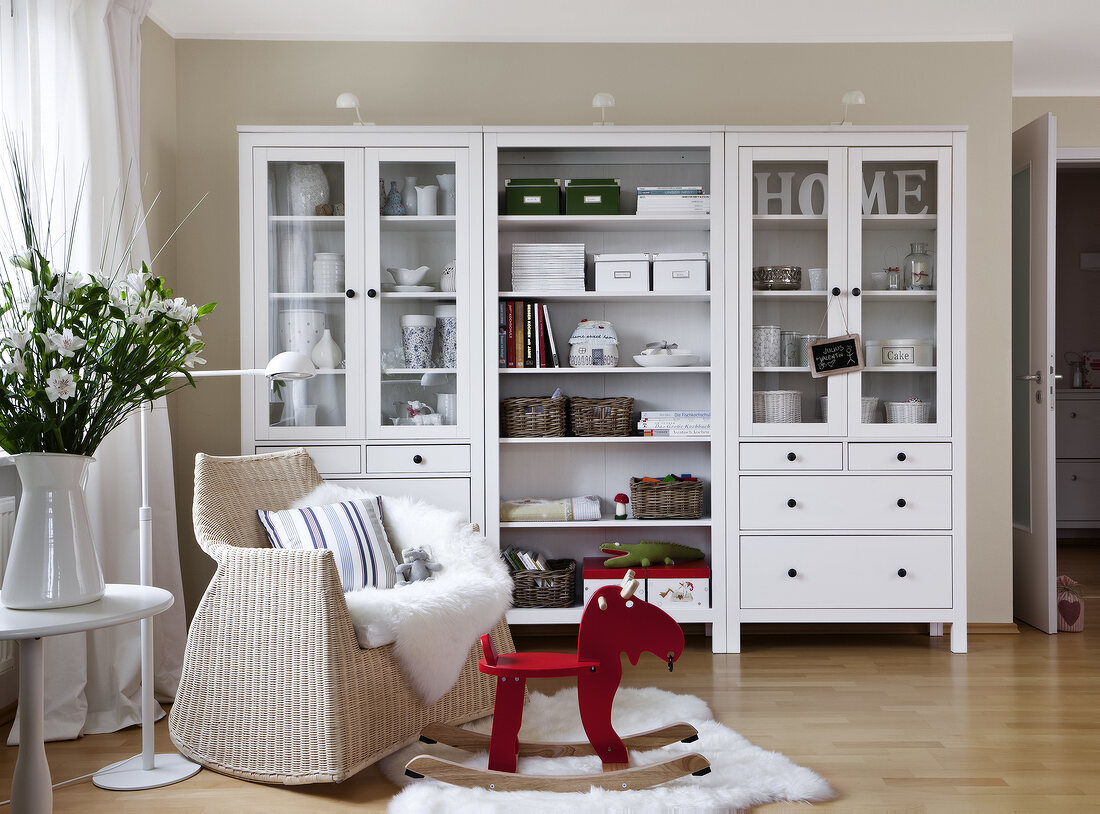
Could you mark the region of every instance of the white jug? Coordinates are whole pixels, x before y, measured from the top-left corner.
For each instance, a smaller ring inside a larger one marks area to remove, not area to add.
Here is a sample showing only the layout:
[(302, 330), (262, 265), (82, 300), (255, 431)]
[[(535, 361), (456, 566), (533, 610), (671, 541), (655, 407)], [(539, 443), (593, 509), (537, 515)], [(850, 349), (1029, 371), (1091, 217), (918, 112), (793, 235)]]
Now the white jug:
[(437, 214), (437, 198), (438, 186), (434, 185), (428, 185), (426, 186), (416, 186), (417, 204), (417, 209), (416, 214), (420, 216), (433, 216)]
[(436, 176), (440, 188), (443, 194), (443, 215), (456, 215), (456, 174), (441, 174)]

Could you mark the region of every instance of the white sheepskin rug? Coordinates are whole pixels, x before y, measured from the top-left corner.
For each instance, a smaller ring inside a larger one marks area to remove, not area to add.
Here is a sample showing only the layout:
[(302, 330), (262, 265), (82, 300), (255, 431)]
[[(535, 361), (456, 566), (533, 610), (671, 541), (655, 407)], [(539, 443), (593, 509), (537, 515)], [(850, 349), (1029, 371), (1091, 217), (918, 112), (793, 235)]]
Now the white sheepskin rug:
[[(500, 792), (454, 786), (427, 778), (416, 780), (404, 776), (404, 765), (418, 754), (429, 754), (481, 768), (487, 767), (487, 753), (472, 754), (440, 744), (415, 743), (380, 761), (381, 769), (392, 781), (405, 788), (389, 803), (388, 814), (500, 814), (566, 812), (573, 814), (603, 814), (607, 812), (730, 812), (775, 801), (823, 802), (836, 794), (824, 779), (780, 754), (757, 747), (729, 728), (714, 721), (707, 705), (697, 697), (670, 693), (654, 688), (621, 688), (615, 698), (612, 719), (618, 734), (626, 735), (681, 721), (695, 725), (700, 739), (690, 744), (677, 743), (656, 750), (629, 752), (631, 766), (661, 762), (675, 755), (697, 752), (708, 759), (713, 771), (702, 777), (687, 776), (649, 789), (615, 792), (595, 788), (586, 793)], [(525, 709), (519, 739), (529, 741), (586, 741), (580, 721), (575, 687), (548, 696), (532, 691)], [(519, 758), (518, 771), (533, 775), (600, 773), (600, 759), (593, 757)], [(466, 728), (485, 733), (491, 732), (491, 717), (468, 723)]]
[[(500, 619), (511, 604), (513, 583), (495, 545), (474, 530), (459, 514), (407, 497), (383, 497), (382, 504), (385, 528), (399, 563), (401, 548), (427, 545), (434, 561), (444, 565), (431, 579), (391, 589), (366, 588), (344, 594), (361, 648), (370, 648), (395, 643), (395, 654), (403, 673), (426, 705), (434, 703), (454, 685), (472, 646)], [(361, 497), (370, 493), (326, 483), (292, 506), (296, 508), (333, 503)]]

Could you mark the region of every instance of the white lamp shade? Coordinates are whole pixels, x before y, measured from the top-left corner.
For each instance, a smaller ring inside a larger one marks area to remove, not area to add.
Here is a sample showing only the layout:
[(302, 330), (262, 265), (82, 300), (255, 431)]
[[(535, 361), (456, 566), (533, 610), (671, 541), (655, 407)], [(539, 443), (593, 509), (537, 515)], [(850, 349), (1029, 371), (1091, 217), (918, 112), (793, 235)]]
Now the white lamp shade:
[(343, 92), (338, 95), (336, 102), (336, 107), (340, 109), (357, 109), (360, 104), (359, 100), (356, 94), (349, 92)]
[(592, 107), (597, 108), (615, 107), (615, 100), (613, 94), (606, 92), (598, 92), (593, 98), (592, 103)]
[(858, 90), (852, 90), (844, 93), (840, 102), (845, 105), (862, 105), (866, 103), (864, 93)]
[(271, 359), (264, 371), (267, 378), (279, 381), (308, 379), (316, 376), (316, 368), (312, 361), (304, 353), (288, 351), (280, 353)]

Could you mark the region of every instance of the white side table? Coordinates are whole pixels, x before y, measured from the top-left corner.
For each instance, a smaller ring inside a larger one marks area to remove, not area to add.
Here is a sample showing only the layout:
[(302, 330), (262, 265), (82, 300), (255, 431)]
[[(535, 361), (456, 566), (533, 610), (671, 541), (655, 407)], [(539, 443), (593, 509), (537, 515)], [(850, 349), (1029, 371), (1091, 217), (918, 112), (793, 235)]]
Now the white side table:
[(20, 744), (14, 772), (11, 795), (12, 811), (29, 814), (47, 814), (52, 811), (52, 784), (43, 741), (43, 662), (42, 637), (58, 635), (112, 626), (153, 616), (168, 609), (175, 601), (169, 592), (160, 588), (126, 584), (107, 584), (104, 596), (95, 602), (72, 607), (38, 610), (16, 610), (0, 607), (0, 640), (18, 640), (20, 647), (19, 684)]

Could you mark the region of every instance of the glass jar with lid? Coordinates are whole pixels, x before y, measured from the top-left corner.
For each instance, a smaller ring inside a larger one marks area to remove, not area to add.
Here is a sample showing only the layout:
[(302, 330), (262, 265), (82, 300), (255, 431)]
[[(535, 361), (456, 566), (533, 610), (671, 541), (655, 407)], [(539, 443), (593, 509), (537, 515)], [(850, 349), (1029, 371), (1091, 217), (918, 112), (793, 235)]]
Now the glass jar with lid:
[(904, 259), (902, 267), (903, 283), (905, 288), (912, 290), (931, 290), (933, 286), (933, 258), (928, 249), (928, 244), (921, 242), (910, 243), (910, 252)]

